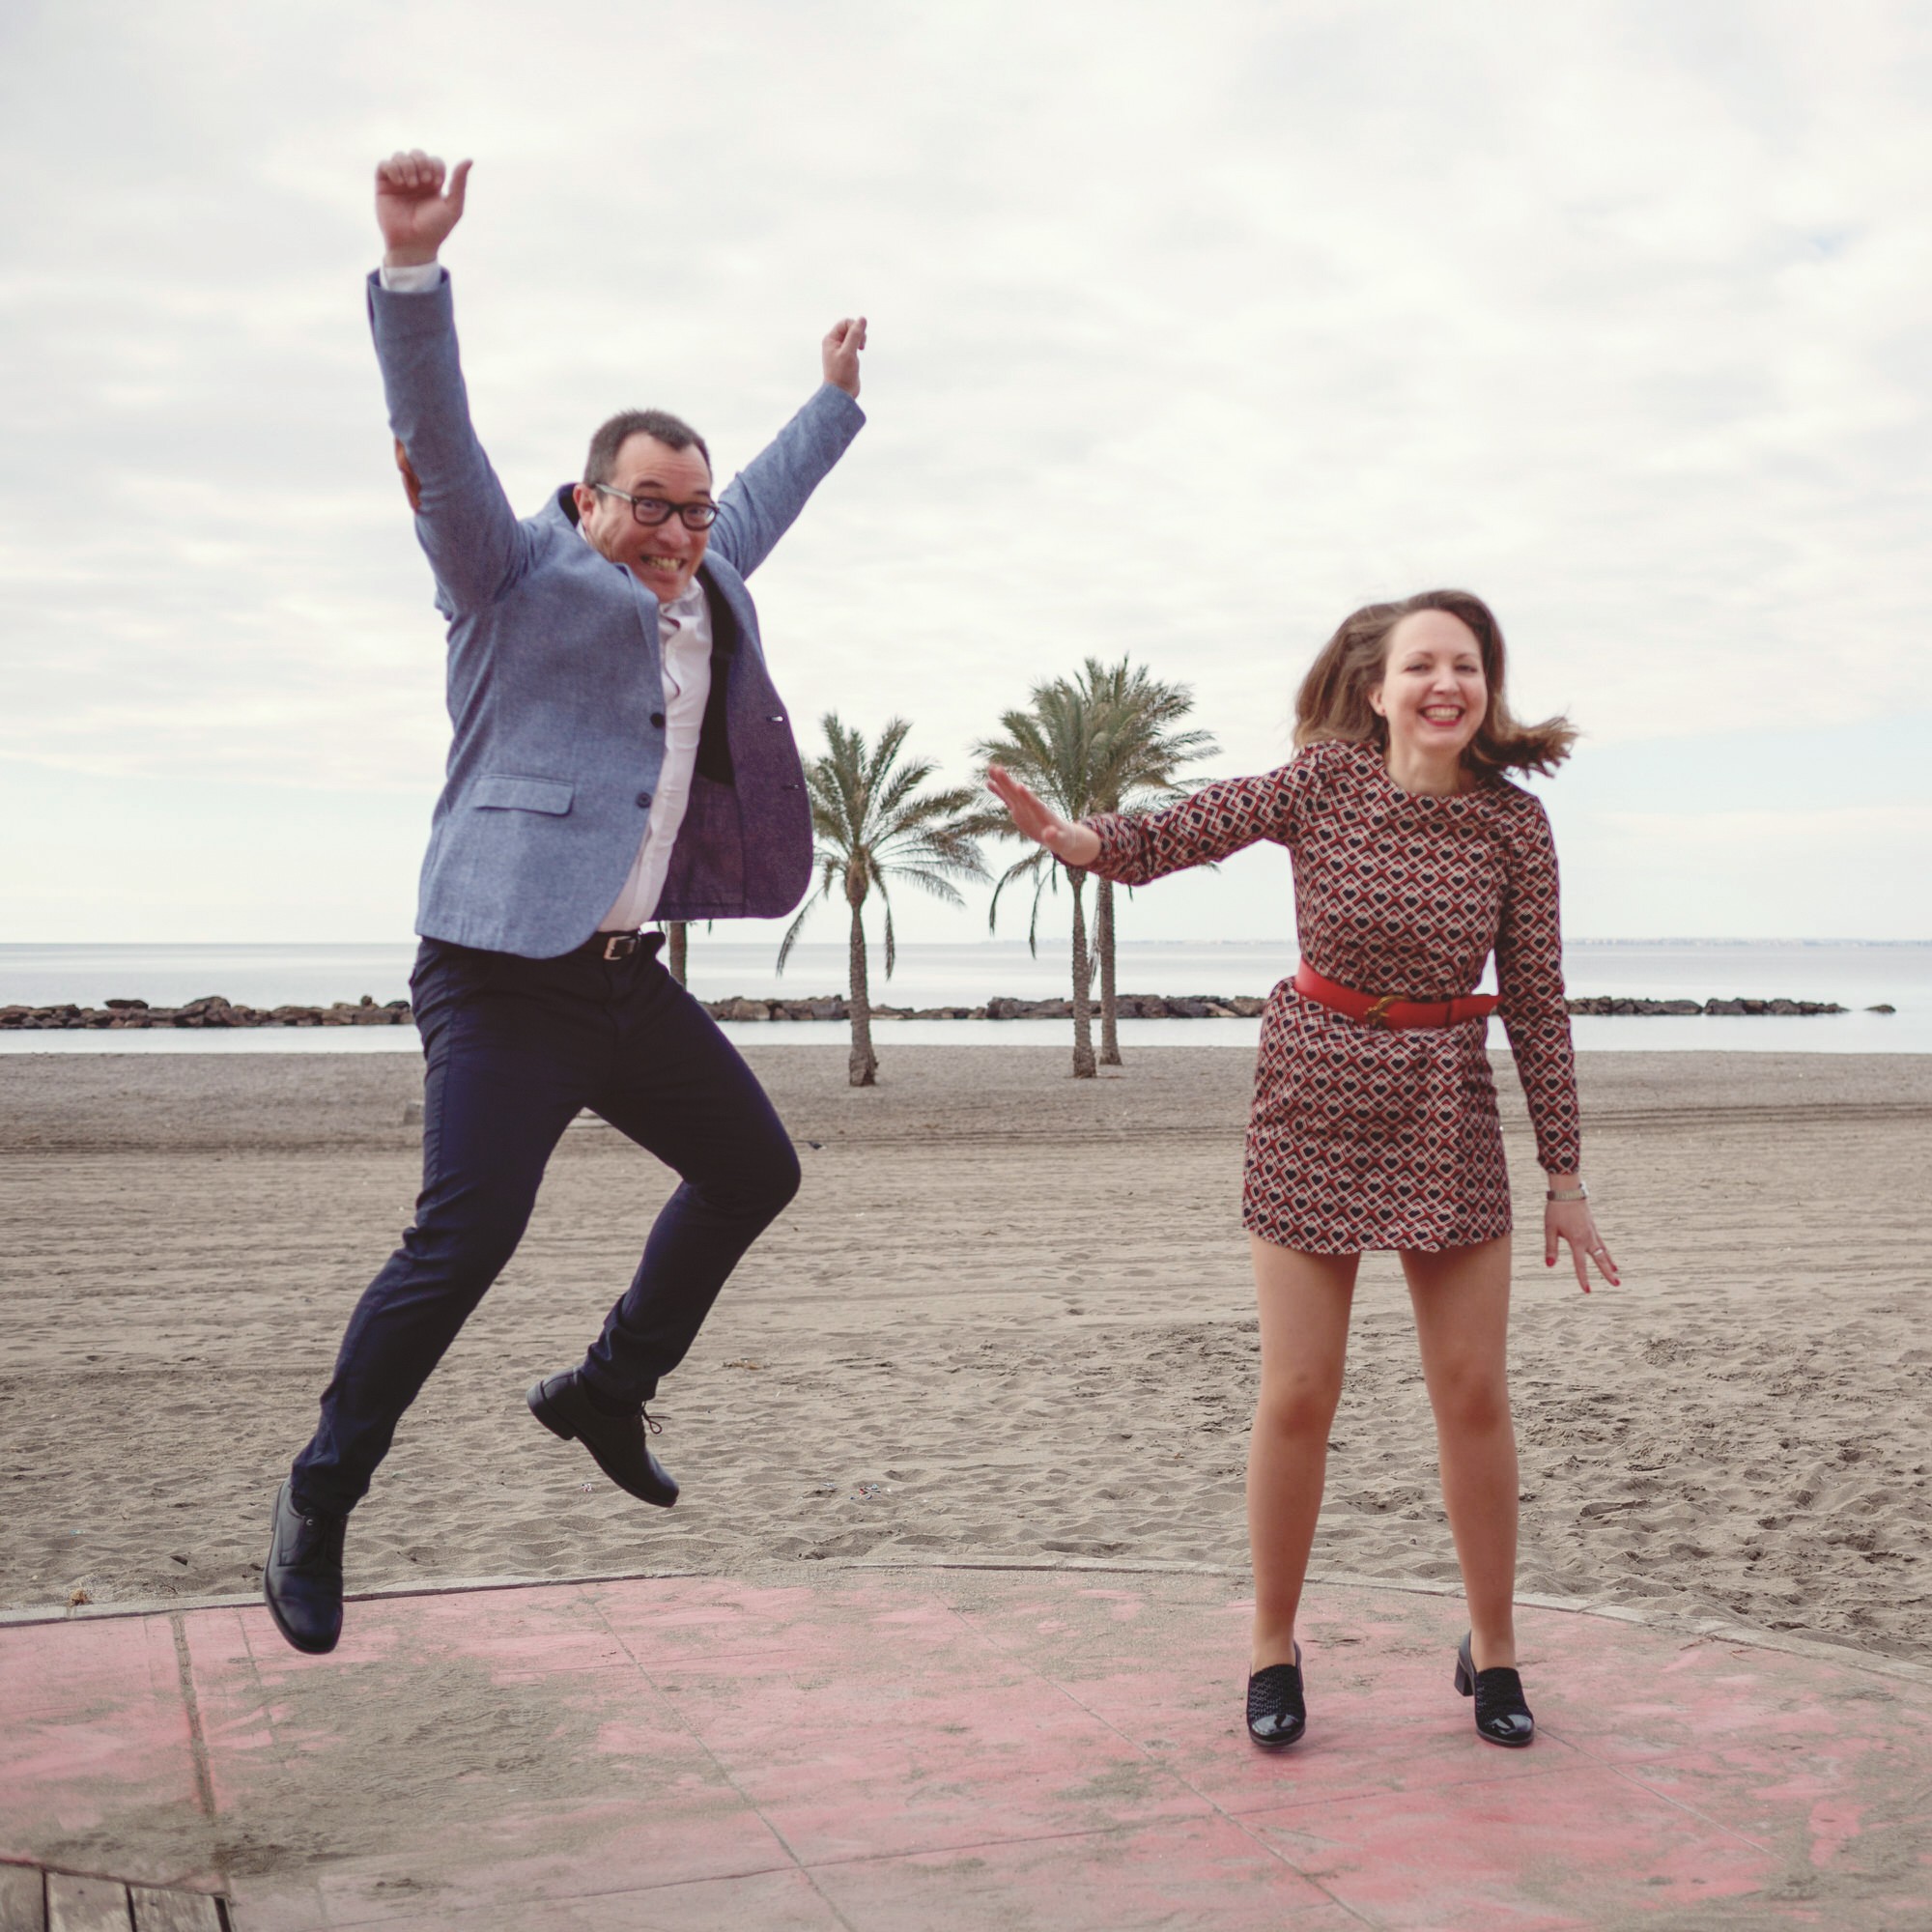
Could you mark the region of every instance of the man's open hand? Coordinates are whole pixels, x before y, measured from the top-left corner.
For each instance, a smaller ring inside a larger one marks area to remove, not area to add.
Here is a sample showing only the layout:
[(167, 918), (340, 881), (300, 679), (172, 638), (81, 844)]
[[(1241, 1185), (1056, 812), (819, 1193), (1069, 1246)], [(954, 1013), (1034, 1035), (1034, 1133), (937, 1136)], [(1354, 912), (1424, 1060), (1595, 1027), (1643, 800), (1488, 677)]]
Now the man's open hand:
[(866, 345), (867, 327), (866, 317), (840, 319), (827, 333), (822, 342), (822, 360), (824, 380), (856, 399), (860, 389), (859, 356)]
[(393, 268), (433, 263), (443, 241), (462, 217), (469, 160), (461, 161), (448, 178), (448, 192), (444, 194), (445, 169), (442, 160), (418, 151), (399, 152), (378, 164), (376, 171), (376, 214), (385, 246), (384, 264)]

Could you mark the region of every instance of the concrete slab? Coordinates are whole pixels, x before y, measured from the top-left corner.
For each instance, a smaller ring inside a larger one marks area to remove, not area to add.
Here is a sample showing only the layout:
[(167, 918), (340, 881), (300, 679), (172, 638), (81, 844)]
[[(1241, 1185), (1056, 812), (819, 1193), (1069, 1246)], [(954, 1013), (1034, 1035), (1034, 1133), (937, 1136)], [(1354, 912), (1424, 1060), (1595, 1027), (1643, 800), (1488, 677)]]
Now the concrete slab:
[(1453, 1600), (1356, 1584), (1313, 1589), (1304, 1634), (1312, 1725), (1304, 1745), (1279, 1758), (1253, 1751), (1239, 1725), (1247, 1605), (1224, 1579), (1201, 1575), (823, 1570), (791, 1580), (623, 1579), (356, 1601), (333, 1657), (297, 1656), (255, 1605), (0, 1629), (0, 1858), (225, 1893), (240, 1932), (493, 1927), (841, 1928), (1370, 1927), (1530, 1932), (1558, 1927), (1926, 1926), (1932, 1912), (1932, 1672), (1540, 1607), (1523, 1611), (1524, 1671), (1541, 1732), (1528, 1752), (1484, 1746), (1449, 1683), (1460, 1615)]

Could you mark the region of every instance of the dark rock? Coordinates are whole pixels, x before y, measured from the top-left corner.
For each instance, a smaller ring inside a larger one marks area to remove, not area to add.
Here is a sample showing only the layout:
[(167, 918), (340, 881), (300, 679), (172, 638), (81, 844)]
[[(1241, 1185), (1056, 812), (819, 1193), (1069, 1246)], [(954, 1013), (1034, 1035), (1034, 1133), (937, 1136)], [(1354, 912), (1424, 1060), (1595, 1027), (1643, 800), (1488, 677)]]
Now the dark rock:
[(1888, 1003), (1883, 1003), (1866, 1008), (1864, 1010), (1875, 1013), (1884, 1014), (1893, 1014), (1896, 1010), (1895, 1007)]
[(109, 998), (102, 1003), (107, 1009), (118, 1011), (148, 1010), (149, 1003), (142, 999), (120, 998)]

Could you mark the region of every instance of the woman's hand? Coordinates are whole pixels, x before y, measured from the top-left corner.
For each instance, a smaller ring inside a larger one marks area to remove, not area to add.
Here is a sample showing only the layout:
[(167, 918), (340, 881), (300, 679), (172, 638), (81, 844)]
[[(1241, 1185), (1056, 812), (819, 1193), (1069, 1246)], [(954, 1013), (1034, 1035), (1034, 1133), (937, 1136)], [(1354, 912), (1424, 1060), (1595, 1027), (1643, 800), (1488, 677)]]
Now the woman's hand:
[[(1616, 1264), (1599, 1234), (1587, 1201), (1546, 1202), (1545, 1220), (1546, 1266), (1554, 1266), (1559, 1254), (1559, 1242), (1569, 1242), (1579, 1288), (1586, 1293), (1592, 1291), (1587, 1266), (1593, 1261), (1605, 1280), (1611, 1286), (1620, 1286)], [(1567, 1181), (1575, 1177), (1558, 1177)]]
[(986, 769), (989, 786), (1008, 810), (1019, 834), (1036, 840), (1068, 867), (1084, 869), (1091, 867), (1100, 852), (1099, 837), (1087, 826), (1066, 821), (1044, 805), (1033, 791), (996, 763)]

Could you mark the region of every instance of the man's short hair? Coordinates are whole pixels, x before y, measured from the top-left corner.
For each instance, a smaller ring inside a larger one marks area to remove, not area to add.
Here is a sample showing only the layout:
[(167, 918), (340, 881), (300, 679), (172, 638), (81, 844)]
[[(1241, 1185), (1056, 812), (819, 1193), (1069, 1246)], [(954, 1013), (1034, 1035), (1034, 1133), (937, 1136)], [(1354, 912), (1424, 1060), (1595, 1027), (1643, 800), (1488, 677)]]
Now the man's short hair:
[(696, 447), (709, 469), (712, 463), (704, 440), (680, 418), (661, 410), (637, 410), (620, 412), (600, 425), (590, 440), (582, 480), (587, 485), (610, 483), (622, 446), (634, 435), (643, 434), (677, 451)]

